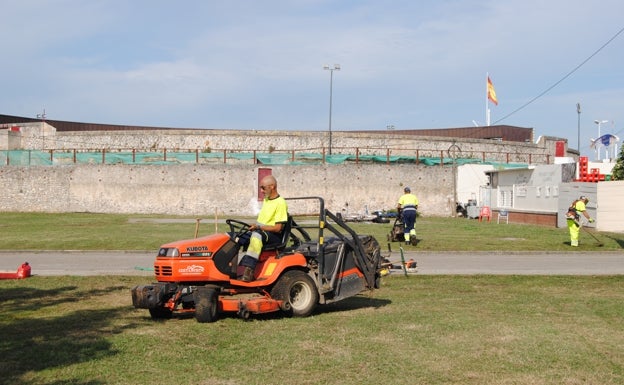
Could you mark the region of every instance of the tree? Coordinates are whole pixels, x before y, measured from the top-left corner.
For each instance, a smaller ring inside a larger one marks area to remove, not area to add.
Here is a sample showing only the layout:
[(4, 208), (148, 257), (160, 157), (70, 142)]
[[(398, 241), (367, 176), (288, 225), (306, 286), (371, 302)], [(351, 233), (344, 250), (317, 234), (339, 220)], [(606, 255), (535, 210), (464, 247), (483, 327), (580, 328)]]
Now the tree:
[(622, 146), (614, 167), (612, 170), (612, 180), (624, 180), (624, 146)]

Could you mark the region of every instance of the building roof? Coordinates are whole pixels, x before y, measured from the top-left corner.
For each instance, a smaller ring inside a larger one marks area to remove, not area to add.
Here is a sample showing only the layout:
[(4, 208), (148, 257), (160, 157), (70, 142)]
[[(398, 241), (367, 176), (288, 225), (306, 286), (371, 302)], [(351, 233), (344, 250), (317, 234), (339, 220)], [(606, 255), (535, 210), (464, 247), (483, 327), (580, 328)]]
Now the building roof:
[[(60, 132), (69, 131), (122, 131), (145, 130), (181, 129), (185, 129), (178, 127), (159, 127), (141, 126), (119, 125), (106, 124), (63, 121), (59, 120), (45, 119), (45, 122), (54, 127)], [(32, 118), (0, 114), (0, 124), (14, 124), (25, 123), (40, 122), (43, 120), (39, 118)]]
[[(493, 126), (470, 127), (450, 128), (426, 129), (390, 130), (357, 130), (348, 132), (355, 132), (385, 134), (446, 137), (482, 139), (491, 139), (504, 141), (523, 142), (533, 142), (533, 128), (528, 128), (505, 125), (497, 125)], [(137, 126), (76, 122), (46, 119), (45, 121), (52, 126), (59, 132), (70, 131), (127, 131), (146, 130), (199, 129), (197, 128), (163, 127)], [(41, 122), (43, 119), (0, 114), (0, 124), (11, 124)]]
[(387, 130), (365, 131), (369, 133), (373, 132), (378, 133), (386, 133), (391, 132), (403, 135), (429, 136), (448, 137), (483, 139), (492, 139), (505, 141), (524, 142), (533, 142), (533, 128), (528, 128), (505, 125), (496, 125), (494, 126), (462, 127), (458, 128), (419, 129), (393, 130)]

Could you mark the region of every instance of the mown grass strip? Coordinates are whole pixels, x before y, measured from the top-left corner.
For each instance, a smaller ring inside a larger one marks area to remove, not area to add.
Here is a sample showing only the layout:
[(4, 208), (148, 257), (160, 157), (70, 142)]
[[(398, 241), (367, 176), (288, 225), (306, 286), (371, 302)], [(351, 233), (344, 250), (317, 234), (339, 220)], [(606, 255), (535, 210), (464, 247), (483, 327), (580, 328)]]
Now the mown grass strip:
[(624, 277), (514, 276), (393, 276), (383, 278), (381, 289), (321, 308), (310, 318), (283, 318), (276, 314), (254, 317), (248, 322), (230, 315), (210, 324), (199, 324), (193, 319), (174, 319), (162, 322), (151, 321), (147, 311), (132, 309), (129, 288), (146, 280), (140, 277), (35, 277), (18, 281), (0, 281), (0, 348), (2, 355), (0, 366), (0, 384), (143, 384), (166, 383), (189, 384), (454, 384), (624, 384), (624, 307)]
[[(0, 250), (156, 250), (161, 244), (175, 240), (193, 238), (195, 234), (195, 218), (188, 217), (74, 213), (53, 214), (45, 213), (0, 213)], [(408, 250), (439, 251), (596, 251), (620, 250), (624, 249), (624, 233), (595, 233), (602, 245), (587, 234), (581, 233), (581, 248), (570, 248), (567, 229), (518, 224), (499, 224), (459, 218), (420, 217), (415, 227), (420, 241), (418, 246), (405, 246)], [(393, 222), (386, 224), (362, 223), (349, 223), (359, 233), (373, 235), (385, 247)], [(214, 218), (202, 218), (199, 228), (199, 235), (215, 233)], [(219, 223), (217, 231), (224, 232), (229, 230), (224, 223)], [(254, 218), (241, 218), (253, 223)]]

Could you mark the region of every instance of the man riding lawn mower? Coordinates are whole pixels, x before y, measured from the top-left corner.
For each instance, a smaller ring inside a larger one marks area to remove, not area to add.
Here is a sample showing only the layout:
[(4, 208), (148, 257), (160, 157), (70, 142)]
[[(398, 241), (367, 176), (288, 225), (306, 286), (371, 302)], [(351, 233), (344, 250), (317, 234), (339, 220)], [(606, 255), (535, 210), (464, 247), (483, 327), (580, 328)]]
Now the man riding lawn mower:
[[(309, 316), (319, 304), (329, 304), (379, 287), (381, 264), (380, 246), (374, 236), (358, 235), (338, 217), (324, 208), (324, 200), (318, 197), (287, 198), (288, 201), (315, 202), (319, 210), (318, 218), (311, 221), (306, 217), (305, 222), (315, 224), (306, 226), (298, 224), (290, 214), (282, 231), (280, 244), (265, 244), (253, 269), (253, 279), (242, 281), (242, 275), (247, 266), (238, 266), (240, 244), (236, 240), (249, 234), (252, 225), (232, 219), (225, 221), (231, 227), (229, 232), (169, 243), (161, 246), (154, 264), (156, 283), (136, 286), (131, 291), (134, 307), (148, 309), (153, 319), (168, 318), (175, 314), (194, 314), (198, 322), (214, 322), (220, 313), (233, 312), (246, 319), (252, 314), (280, 311), (290, 316)], [(329, 237), (324, 236), (326, 231), (331, 231)]]

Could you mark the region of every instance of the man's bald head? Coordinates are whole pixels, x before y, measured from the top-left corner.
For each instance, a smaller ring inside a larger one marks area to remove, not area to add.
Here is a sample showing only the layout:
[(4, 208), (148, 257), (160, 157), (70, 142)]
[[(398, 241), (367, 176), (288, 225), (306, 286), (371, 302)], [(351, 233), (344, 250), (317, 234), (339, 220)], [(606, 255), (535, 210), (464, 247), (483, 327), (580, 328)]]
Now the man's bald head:
[(275, 177), (271, 175), (266, 175), (268, 176), (263, 177), (261, 181), (261, 185), (265, 185), (270, 184), (274, 186), (277, 186), (277, 181)]

